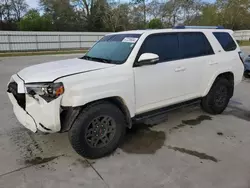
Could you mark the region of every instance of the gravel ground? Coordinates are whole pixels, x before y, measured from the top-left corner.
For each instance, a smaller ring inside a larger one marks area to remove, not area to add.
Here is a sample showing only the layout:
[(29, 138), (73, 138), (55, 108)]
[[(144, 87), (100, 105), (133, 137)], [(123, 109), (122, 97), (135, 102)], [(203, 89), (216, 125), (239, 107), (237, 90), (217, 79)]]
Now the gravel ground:
[[(245, 188), (250, 187), (250, 94), (250, 80), (245, 80), (237, 86), (235, 93), (227, 109), (222, 115), (212, 116), (202, 112), (200, 108), (195, 106), (170, 112), (168, 121), (152, 127), (140, 126), (128, 132), (125, 143), (113, 155), (97, 160), (86, 160), (77, 155), (71, 147), (66, 134), (54, 134), (48, 135), (34, 134), (24, 128), (17, 122), (6, 94), (6, 86), (10, 76), (26, 66), (43, 62), (75, 57), (80, 55), (55, 55), (50, 56), (0, 58), (0, 118), (1, 122), (0, 131), (0, 187), (7, 188), (58, 188), (98, 187), (121, 188), (158, 188), (162, 187), (171, 188), (179, 187), (188, 188)], [(250, 52), (249, 48), (244, 48), (245, 52)]]

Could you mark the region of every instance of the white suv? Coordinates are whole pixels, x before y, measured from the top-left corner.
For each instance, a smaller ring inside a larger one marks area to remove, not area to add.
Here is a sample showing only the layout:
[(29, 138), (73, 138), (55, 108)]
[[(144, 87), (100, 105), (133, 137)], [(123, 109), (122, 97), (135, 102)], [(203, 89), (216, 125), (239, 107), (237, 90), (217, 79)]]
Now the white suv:
[(171, 109), (199, 101), (203, 109), (210, 114), (219, 114), (223, 112), (234, 92), (234, 86), (242, 80), (244, 68), (240, 55), (240, 48), (232, 36), (233, 31), (214, 27), (205, 28), (191, 27), (177, 27), (179, 28), (156, 30), (142, 30), (114, 33), (107, 35), (97, 42), (83, 57), (36, 65), (24, 69), (12, 76), (8, 86), (8, 95), (13, 105), (14, 112), (18, 120), (27, 128), (34, 132), (40, 131), (48, 133), (69, 131), (69, 139), (76, 152), (82, 156), (90, 158), (98, 158), (109, 154), (117, 148), (124, 138), (126, 128), (131, 128), (134, 122), (157, 119)]

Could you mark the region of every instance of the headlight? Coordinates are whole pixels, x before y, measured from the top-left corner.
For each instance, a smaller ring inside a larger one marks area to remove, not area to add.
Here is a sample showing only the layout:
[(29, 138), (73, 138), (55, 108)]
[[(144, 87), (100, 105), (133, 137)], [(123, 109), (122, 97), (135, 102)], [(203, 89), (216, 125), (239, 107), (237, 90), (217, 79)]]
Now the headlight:
[(64, 93), (64, 87), (62, 83), (40, 83), (36, 84), (27, 84), (25, 85), (27, 93), (32, 96), (37, 95), (38, 95), (48, 102), (53, 101), (51, 100), (55, 99)]

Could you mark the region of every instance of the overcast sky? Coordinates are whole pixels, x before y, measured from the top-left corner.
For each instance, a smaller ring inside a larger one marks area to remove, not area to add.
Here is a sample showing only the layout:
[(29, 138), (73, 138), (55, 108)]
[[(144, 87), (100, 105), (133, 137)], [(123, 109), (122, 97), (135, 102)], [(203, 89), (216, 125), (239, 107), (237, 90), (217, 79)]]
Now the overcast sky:
[(31, 7), (29, 8), (37, 8), (38, 6), (38, 0), (26, 0), (27, 4)]

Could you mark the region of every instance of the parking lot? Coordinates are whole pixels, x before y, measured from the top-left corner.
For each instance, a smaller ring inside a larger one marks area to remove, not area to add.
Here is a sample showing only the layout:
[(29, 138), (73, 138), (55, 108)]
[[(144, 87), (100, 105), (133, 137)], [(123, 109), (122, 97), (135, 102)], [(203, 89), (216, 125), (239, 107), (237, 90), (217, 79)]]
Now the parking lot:
[[(148, 127), (144, 125), (139, 125), (128, 132), (125, 142), (116, 152), (109, 156), (98, 160), (87, 160), (77, 155), (71, 147), (68, 140), (67, 133), (46, 135), (32, 133), (19, 124), (16, 119), (6, 93), (6, 86), (12, 74), (25, 67), (33, 64), (76, 57), (80, 55), (56, 55), (52, 56), (38, 56), (20, 57), (0, 58), (0, 159), (0, 187), (7, 188), (69, 188), (88, 187), (99, 188), (158, 188), (162, 187), (171, 188), (181, 187), (186, 188), (250, 188), (250, 80), (245, 79), (237, 86), (234, 96), (225, 112), (217, 116), (212, 116), (203, 112), (197, 105), (177, 110), (168, 114), (168, 121), (152, 127)], [(250, 48), (244, 48), (245, 52), (250, 52)]]

